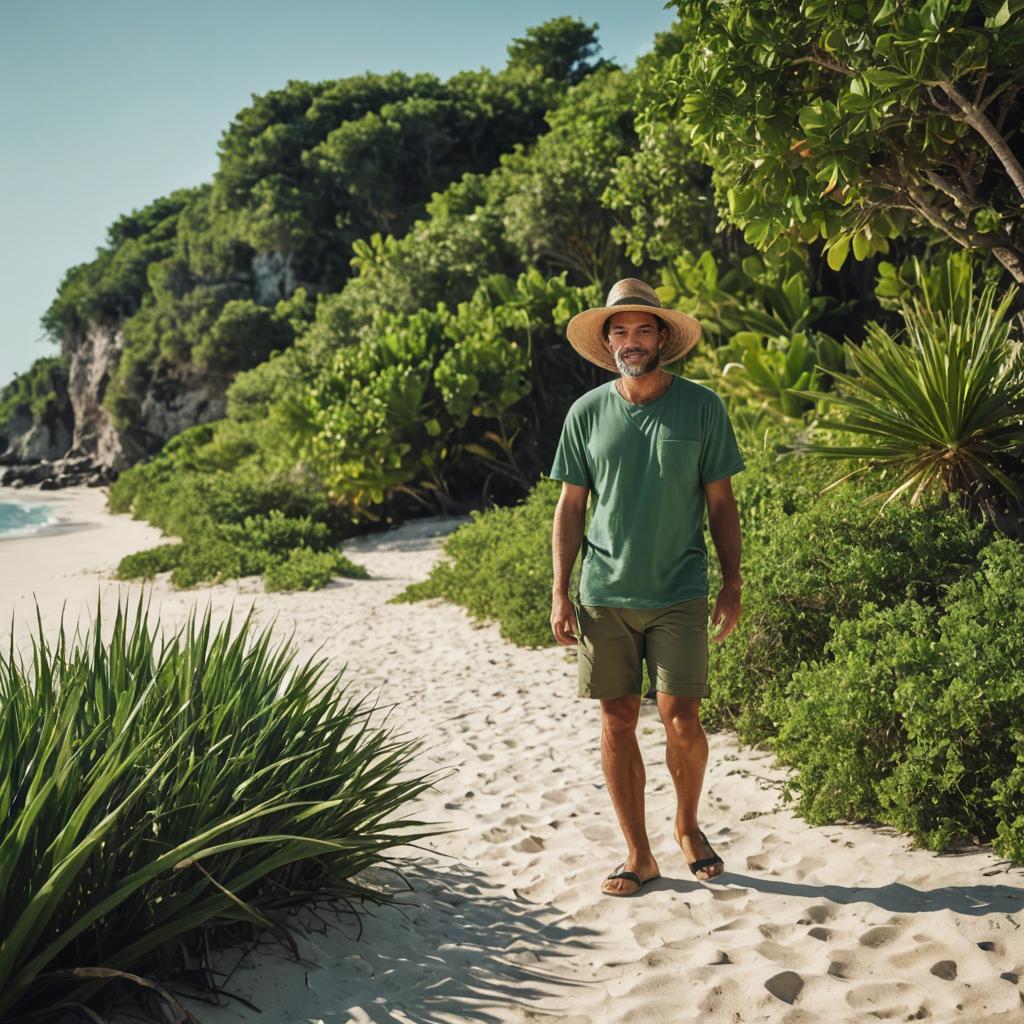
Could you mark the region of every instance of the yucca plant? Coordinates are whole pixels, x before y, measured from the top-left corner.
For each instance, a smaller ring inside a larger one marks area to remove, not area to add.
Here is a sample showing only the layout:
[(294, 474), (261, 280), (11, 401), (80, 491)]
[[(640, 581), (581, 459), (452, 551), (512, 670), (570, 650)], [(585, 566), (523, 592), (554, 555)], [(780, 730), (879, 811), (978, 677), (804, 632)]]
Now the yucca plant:
[(180, 968), (182, 953), (196, 954), (227, 927), (284, 930), (273, 918), (275, 908), (318, 898), (361, 898), (384, 903), (390, 896), (359, 884), (352, 876), (386, 857), (384, 851), (445, 830), (394, 815), (432, 782), (407, 770), (417, 746), (370, 722), (374, 709), (346, 694), (341, 671), (330, 675), (315, 657), (299, 663), (290, 640), (274, 642), (270, 625), (256, 632), (251, 609), (236, 629), (232, 613), (214, 630), (209, 606), (200, 618), (193, 607), (185, 626), (169, 637), (151, 627), (141, 593), (133, 614), (119, 600), (110, 630), (98, 602), (92, 625), (68, 638), (62, 621), (54, 641), (48, 641), (39, 614), (29, 657), (16, 651), (13, 635), (0, 667), (0, 1021), (53, 1020), (61, 1008), (87, 1009), (97, 989), (114, 977), (149, 985)]
[(994, 521), (1024, 499), (1020, 470), (1024, 444), (1024, 366), (1020, 342), (1011, 339), (1011, 306), (1017, 289), (1012, 288), (997, 302), (995, 285), (990, 284), (961, 304), (961, 314), (935, 307), (927, 293), (901, 301), (905, 330), (894, 335), (872, 321), (862, 347), (848, 345), (847, 359), (854, 373), (827, 370), (840, 386), (836, 392), (794, 392), (843, 410), (841, 418), (819, 420), (816, 426), (862, 435), (863, 445), (833, 445), (797, 442), (788, 451), (857, 460), (855, 469), (829, 484), (831, 488), (854, 476), (885, 469), (893, 484), (872, 495), (886, 503), (906, 494), (914, 505), (927, 493), (958, 497), (966, 507), (982, 511)]

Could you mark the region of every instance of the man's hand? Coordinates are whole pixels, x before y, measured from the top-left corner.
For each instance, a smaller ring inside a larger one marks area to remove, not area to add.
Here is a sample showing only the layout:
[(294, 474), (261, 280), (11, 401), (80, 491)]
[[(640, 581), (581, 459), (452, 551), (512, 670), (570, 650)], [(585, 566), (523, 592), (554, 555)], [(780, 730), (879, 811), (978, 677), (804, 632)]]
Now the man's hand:
[(566, 595), (554, 594), (552, 598), (551, 628), (558, 643), (564, 646), (575, 646), (578, 642), (576, 636), (579, 632), (575, 611), (572, 603)]
[(721, 627), (718, 633), (711, 638), (719, 644), (733, 631), (739, 619), (741, 607), (740, 594), (740, 585), (737, 581), (724, 584), (717, 596), (711, 618), (712, 624), (716, 627)]

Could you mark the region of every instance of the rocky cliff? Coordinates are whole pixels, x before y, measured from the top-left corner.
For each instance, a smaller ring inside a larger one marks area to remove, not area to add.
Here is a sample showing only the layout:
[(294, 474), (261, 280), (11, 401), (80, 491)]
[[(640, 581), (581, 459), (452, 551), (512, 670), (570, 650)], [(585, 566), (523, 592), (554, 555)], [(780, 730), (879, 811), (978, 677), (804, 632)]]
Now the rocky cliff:
[(119, 328), (91, 323), (84, 331), (71, 333), (65, 338), (64, 355), (67, 368), (67, 392), (60, 399), (61, 415), (34, 416), (27, 408), (18, 408), (1, 431), (8, 444), (0, 456), (0, 484), (14, 486), (36, 482), (46, 489), (76, 484), (100, 485), (112, 481), (122, 470), (159, 449), (166, 440), (192, 425), (218, 418), (225, 414), (225, 383), (187, 368), (157, 371), (142, 394), (138, 419), (122, 429), (115, 425), (103, 402), (112, 372), (116, 369), (124, 341)]

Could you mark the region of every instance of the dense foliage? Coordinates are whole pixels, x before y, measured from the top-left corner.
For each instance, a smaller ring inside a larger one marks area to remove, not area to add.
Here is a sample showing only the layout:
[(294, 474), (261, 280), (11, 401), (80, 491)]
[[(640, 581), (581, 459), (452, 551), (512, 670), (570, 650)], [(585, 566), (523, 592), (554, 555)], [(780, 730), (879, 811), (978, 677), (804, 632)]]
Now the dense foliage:
[(820, 466), (808, 474), (807, 459), (778, 463), (770, 452), (752, 450), (747, 471), (737, 477), (735, 490), (742, 514), (744, 607), (740, 625), (715, 654), (715, 686), (704, 706), (709, 723), (734, 728), (746, 742), (768, 742), (789, 713), (794, 695), (789, 687), (791, 673), (804, 661), (821, 656), (837, 622), (855, 617), (866, 601), (884, 607), (909, 597), (934, 606), (944, 585), (973, 572), (988, 534), (959, 508), (894, 506), (880, 516), (876, 505), (865, 501), (870, 492), (861, 486), (821, 496), (822, 476)]
[(36, 360), (28, 370), (0, 389), (0, 451), (4, 450), (16, 429), (24, 430), (25, 423), (40, 424), (61, 421), (66, 425), (69, 437), (74, 424), (67, 393), (68, 378), (66, 364), (61, 356), (47, 356)]
[(319, 897), (356, 895), (379, 902), (386, 897), (351, 879), (365, 867), (386, 858), (387, 849), (437, 832), (396, 815), (433, 780), (404, 773), (416, 746), (371, 722), (372, 710), (352, 697), (340, 674), (327, 678), (322, 660), (297, 661), (290, 644), (275, 642), (269, 629), (257, 630), (250, 616), (213, 627), (208, 609), (170, 637), (151, 624), (141, 598), (135, 608), (117, 606), (111, 630), (98, 606), (91, 626), (71, 638), (62, 629), (52, 642), (39, 629), (27, 664), (11, 650), (0, 656), (0, 778), (2, 782), (0, 873), (4, 895), (0, 918), (0, 1018), (34, 1011), (47, 1020), (88, 999), (109, 980), (159, 974), (201, 962), (223, 932), (284, 930), (266, 911)]
[(991, 282), (977, 296), (969, 263), (965, 273), (956, 275), (961, 288), (946, 301), (933, 299), (926, 289), (900, 301), (905, 328), (899, 340), (875, 322), (868, 323), (865, 344), (848, 350), (851, 373), (829, 372), (841, 384), (839, 393), (804, 395), (845, 411), (841, 420), (819, 420), (819, 428), (835, 427), (856, 434), (860, 443), (848, 446), (804, 444), (802, 450), (832, 457), (856, 457), (864, 461), (855, 473), (862, 475), (886, 467), (896, 478), (882, 493), (886, 504), (907, 492), (913, 505), (929, 490), (956, 495), (968, 506), (982, 509), (991, 521), (1010, 526), (1024, 499), (1024, 471), (1020, 424), (1024, 400), (1024, 366), (1019, 343), (1011, 340), (1010, 308), (1017, 289), (1010, 289), (999, 299)]
[(132, 513), (151, 522), (183, 543), (166, 544), (124, 557), (117, 572), (120, 578), (150, 578), (157, 573), (169, 571), (172, 584), (183, 587), (245, 575), (262, 574), (269, 590), (321, 586), (334, 576), (365, 577), (366, 571), (342, 555), (337, 544), (352, 533), (352, 527), (301, 474), (265, 464), (260, 452), (222, 426), (208, 424), (187, 430), (169, 442), (158, 456), (118, 478), (110, 491), (111, 510)]
[(1024, 281), (1024, 228), (1019, 213), (1024, 193), (1024, 169), (1011, 141), (1021, 133), (1024, 71), (1019, 55), (1024, 42), (1022, 11), (1001, 0), (927, 0), (913, 5), (880, 0), (841, 4), (820, 0), (730, 0), (710, 5), (687, 0), (675, 0), (684, 30), (675, 51), (653, 70), (647, 118), (655, 134), (667, 118), (712, 168), (716, 205), (726, 221), (743, 229), (745, 240), (763, 250), (826, 241), (831, 267), (839, 268), (851, 250), (857, 260), (889, 251), (891, 241), (910, 229), (941, 238), (951, 245), (981, 251), (998, 261), (1016, 281)]
[(152, 388), (201, 374), (208, 388), (223, 390), (235, 374), (290, 346), (315, 313), (315, 296), (335, 292), (349, 276), (352, 246), (363, 238), (404, 235), (432, 195), (468, 173), (487, 172), (518, 145), (531, 143), (545, 127), (545, 114), (559, 105), (566, 92), (598, 68), (595, 27), (564, 17), (530, 30), (510, 46), (508, 65), (500, 71), (461, 72), (445, 82), (429, 74), (372, 74), (316, 84), (296, 81), (255, 100), (233, 120), (221, 139), (219, 166), (212, 183), (174, 193), (114, 222), (96, 259), (69, 270), (43, 324), (68, 349), (77, 346), (91, 323), (118, 326), (125, 341), (103, 401), (117, 426), (148, 450), (161, 441), (142, 428), (144, 400)]
[(992, 843), (996, 853), (1015, 862), (1024, 861), (1024, 762), (1020, 742), (1024, 688), (1024, 546), (1003, 538), (980, 550), (981, 569), (949, 586), (935, 605), (911, 599), (883, 608), (870, 601), (838, 626), (822, 657), (802, 666), (792, 677), (790, 709), (777, 748), (799, 770), (785, 789), (800, 794), (795, 807), (812, 823), (849, 818), (883, 821), (911, 834), (929, 848), (939, 850), (955, 839)]

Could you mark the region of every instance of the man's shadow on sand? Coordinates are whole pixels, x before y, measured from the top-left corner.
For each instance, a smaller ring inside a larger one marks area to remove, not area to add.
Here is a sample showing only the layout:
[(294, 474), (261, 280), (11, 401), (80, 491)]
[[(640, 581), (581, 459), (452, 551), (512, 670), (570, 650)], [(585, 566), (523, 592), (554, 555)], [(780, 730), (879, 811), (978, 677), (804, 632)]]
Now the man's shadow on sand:
[(827, 900), (837, 904), (870, 903), (888, 911), (908, 914), (946, 910), (965, 915), (982, 916), (991, 913), (1018, 913), (1024, 906), (1024, 888), (1005, 885), (980, 884), (960, 886), (947, 886), (931, 890), (919, 890), (897, 882), (879, 886), (812, 885), (745, 875), (727, 869), (713, 879), (698, 883), (687, 879), (676, 879), (665, 875), (645, 887), (645, 893), (654, 894), (660, 890), (684, 893), (694, 892), (703, 885), (711, 888), (716, 899), (738, 899), (752, 890), (767, 894), (792, 896), (813, 901)]
[[(444, 864), (423, 858), (403, 863), (401, 875), (379, 865), (362, 874), (361, 881), (395, 893), (395, 903), (381, 906), (359, 905), (359, 913), (317, 918), (324, 924), (314, 941), (300, 942), (304, 958), (297, 964), (283, 948), (263, 947), (259, 961), (247, 957), (227, 981), (226, 990), (260, 1008), (260, 980), (271, 970), (275, 1004), (288, 1006), (291, 1019), (321, 1020), (327, 1024), (339, 1024), (353, 1020), (385, 1024), (400, 1014), (417, 1024), (433, 1024), (440, 1019), (461, 1019), (488, 1024), (499, 1021), (491, 1008), (518, 1006), (538, 1017), (566, 1020), (564, 1007), (577, 989), (592, 987), (593, 983), (562, 976), (560, 969), (565, 960), (593, 950), (600, 933), (572, 922), (572, 913), (527, 901), (462, 863)], [(898, 883), (875, 886), (814, 885), (755, 877), (726, 870), (710, 882), (664, 876), (648, 884), (636, 899), (657, 899), (660, 892), (693, 893), (706, 886), (717, 900), (739, 899), (753, 891), (842, 904), (867, 902), (892, 912), (907, 914), (945, 910), (966, 915), (1018, 912), (1024, 905), (1024, 889), (1006, 885), (966, 885), (920, 890)], [(228, 967), (239, 958), (224, 957)]]

